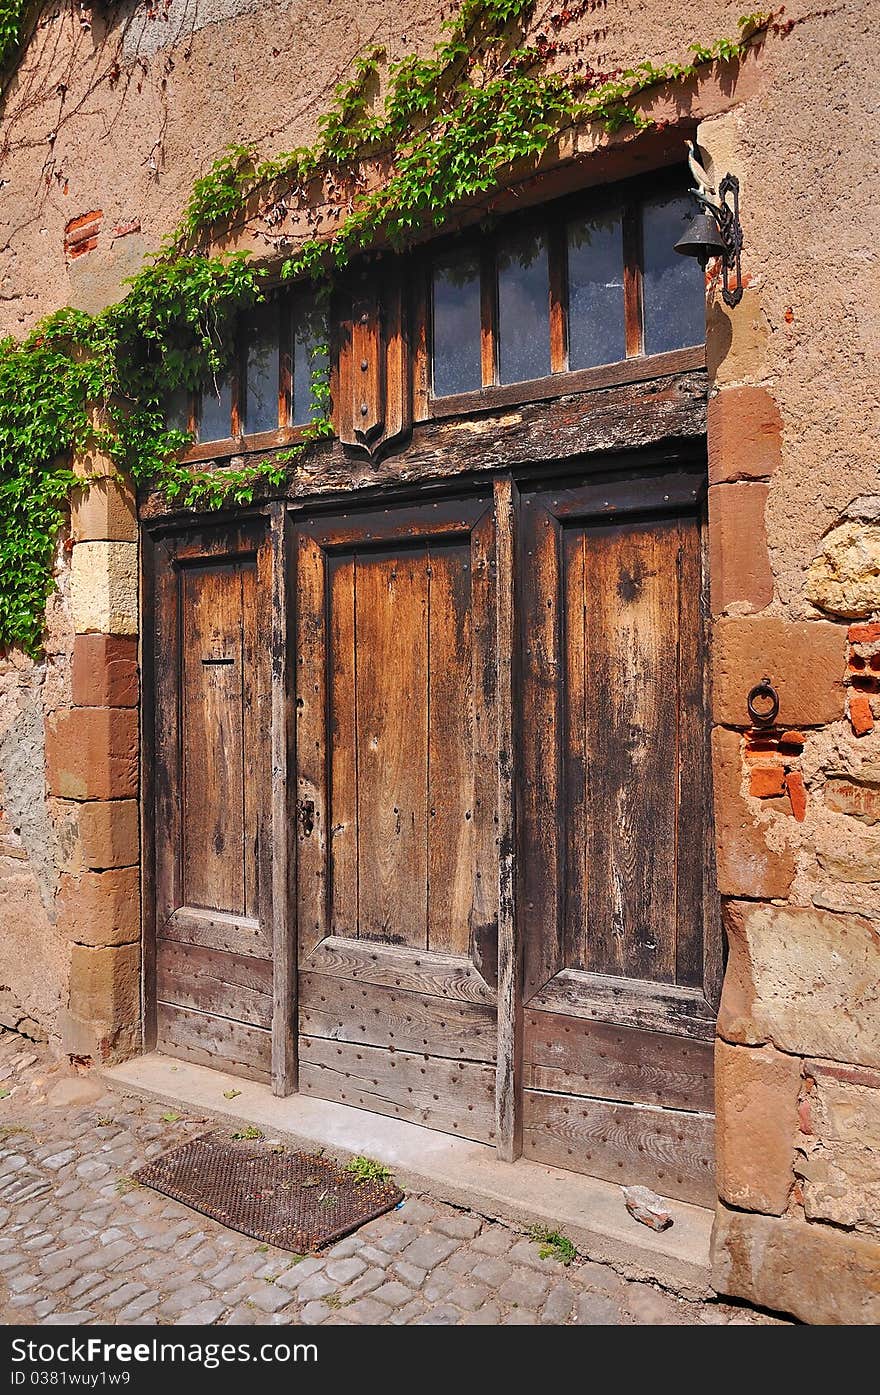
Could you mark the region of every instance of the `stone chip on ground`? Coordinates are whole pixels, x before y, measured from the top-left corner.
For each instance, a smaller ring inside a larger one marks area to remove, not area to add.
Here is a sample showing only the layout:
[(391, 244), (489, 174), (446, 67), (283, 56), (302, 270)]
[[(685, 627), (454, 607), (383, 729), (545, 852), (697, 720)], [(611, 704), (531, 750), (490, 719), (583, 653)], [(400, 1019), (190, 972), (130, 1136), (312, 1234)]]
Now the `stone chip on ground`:
[(637, 1221), (656, 1231), (662, 1231), (672, 1226), (673, 1218), (664, 1200), (644, 1186), (621, 1187), (627, 1211)]

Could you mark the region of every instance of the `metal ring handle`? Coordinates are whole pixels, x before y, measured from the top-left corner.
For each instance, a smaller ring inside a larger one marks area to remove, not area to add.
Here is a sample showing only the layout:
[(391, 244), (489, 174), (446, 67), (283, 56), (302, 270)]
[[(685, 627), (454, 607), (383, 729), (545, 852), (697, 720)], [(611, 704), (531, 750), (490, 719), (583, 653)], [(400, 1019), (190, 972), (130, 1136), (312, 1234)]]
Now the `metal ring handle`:
[[(748, 694), (747, 703), (749, 715), (754, 725), (764, 727), (773, 725), (778, 715), (780, 702), (778, 693), (766, 675), (762, 681), (753, 687)], [(769, 703), (769, 707), (764, 706), (760, 707), (756, 706), (756, 701), (762, 699)]]

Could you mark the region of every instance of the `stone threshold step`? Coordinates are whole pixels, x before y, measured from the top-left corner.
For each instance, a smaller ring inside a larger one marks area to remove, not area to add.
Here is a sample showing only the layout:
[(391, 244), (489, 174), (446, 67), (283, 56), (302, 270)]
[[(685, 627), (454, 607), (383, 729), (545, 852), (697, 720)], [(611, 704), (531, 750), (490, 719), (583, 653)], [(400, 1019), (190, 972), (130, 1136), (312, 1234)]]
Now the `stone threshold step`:
[[(268, 1086), (152, 1052), (101, 1071), (102, 1076), (118, 1088), (261, 1129), (268, 1136), (278, 1136), (305, 1150), (320, 1150), (341, 1161), (354, 1154), (367, 1155), (389, 1166), (404, 1189), (425, 1192), (440, 1200), (524, 1228), (537, 1224), (566, 1233), (583, 1256), (610, 1265), (627, 1279), (655, 1280), (688, 1298), (702, 1298), (713, 1293), (709, 1280), (709, 1244), (713, 1215), (709, 1210), (674, 1200), (668, 1203), (675, 1223), (660, 1234), (634, 1221), (625, 1209), (620, 1188), (615, 1184), (521, 1159), (512, 1164), (501, 1162), (492, 1147), (344, 1105), (300, 1095), (277, 1099)], [(223, 1095), (234, 1090), (238, 1092), (232, 1101)]]

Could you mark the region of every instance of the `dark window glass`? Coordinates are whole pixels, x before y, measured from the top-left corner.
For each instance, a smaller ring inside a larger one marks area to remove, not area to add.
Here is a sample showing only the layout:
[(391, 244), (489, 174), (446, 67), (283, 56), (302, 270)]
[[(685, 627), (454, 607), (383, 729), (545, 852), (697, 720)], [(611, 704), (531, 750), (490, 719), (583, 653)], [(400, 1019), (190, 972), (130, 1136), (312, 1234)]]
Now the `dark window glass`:
[(225, 440), (231, 436), (231, 409), (232, 403), (231, 380), (228, 372), (205, 384), (202, 392), (199, 428), (199, 441), (206, 442)]
[(705, 338), (705, 274), (694, 258), (682, 256), (674, 251), (674, 246), (694, 212), (693, 202), (687, 195), (652, 199), (643, 206), (643, 260), (644, 348), (646, 355), (702, 344)]
[(439, 397), (478, 389), (482, 386), (481, 367), (481, 320), (479, 259), (475, 254), (465, 254), (437, 263), (433, 272), (433, 393)]
[(619, 361), (625, 357), (622, 231), (619, 212), (583, 219), (568, 225), (569, 338), (569, 367), (573, 370)]
[(546, 240), (542, 233), (525, 230), (504, 239), (498, 248), (498, 324), (500, 381), (505, 384), (539, 378), (550, 374), (549, 307), (549, 278)]
[(178, 388), (171, 393), (167, 399), (165, 411), (166, 428), (184, 431), (189, 431), (190, 401), (190, 394), (188, 390), (183, 388)]
[(315, 376), (327, 374), (327, 324), (325, 312), (316, 306), (311, 298), (302, 296), (295, 299), (293, 305), (293, 344), (292, 361), (293, 383), (291, 425), (305, 425), (324, 409), (314, 395), (313, 382)]
[(279, 313), (277, 301), (258, 306), (247, 318), (244, 325), (244, 340), (246, 351), (244, 413), (243, 432), (250, 434), (276, 430), (278, 426), (279, 352)]

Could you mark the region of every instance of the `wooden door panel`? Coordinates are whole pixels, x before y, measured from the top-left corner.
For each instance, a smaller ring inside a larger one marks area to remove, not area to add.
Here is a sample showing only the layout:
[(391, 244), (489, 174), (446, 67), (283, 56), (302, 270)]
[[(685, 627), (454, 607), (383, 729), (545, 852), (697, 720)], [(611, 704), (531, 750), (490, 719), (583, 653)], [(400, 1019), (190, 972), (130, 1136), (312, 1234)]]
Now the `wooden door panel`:
[[(333, 913), (333, 933), (354, 933), (360, 937), (427, 948), (427, 888), (429, 616), (430, 547), (427, 543), (418, 547), (370, 551), (354, 559), (356, 659), (357, 920), (353, 926), (342, 927)], [(339, 822), (331, 788), (330, 830)], [(335, 896), (336, 875), (332, 857), (331, 907)], [(329, 695), (331, 720), (336, 696), (332, 687)], [(335, 602), (334, 587), (330, 597), (331, 612)]]
[(712, 1182), (712, 1047), (719, 945), (708, 846), (709, 796), (705, 706), (703, 535), (700, 472), (682, 469), (527, 493), (523, 498), (522, 577), (523, 743), (521, 916), (524, 924), (523, 1147), (528, 1157), (625, 1182), (642, 1181), (689, 1200), (709, 1200)]
[(246, 819), (247, 788), (244, 750), (251, 711), (245, 703), (245, 626), (254, 608), (254, 562), (185, 569), (181, 576), (181, 609), (183, 625), (182, 682), (182, 764), (183, 804), (182, 855), (183, 905), (210, 908), (236, 915), (252, 915), (256, 905), (256, 827)]
[(524, 1055), (527, 1062), (524, 1081), (526, 1088), (673, 1108), (711, 1112), (713, 1108), (714, 1051), (712, 1043), (655, 1031), (650, 1036), (650, 1051), (645, 1051), (646, 1033), (642, 1030), (599, 1022), (574, 1021), (565, 1014), (527, 1009), (524, 1024)]
[(412, 1122), (455, 1135), (488, 1143), (494, 1141), (495, 1087), (495, 1065), (468, 1062), (401, 1051), (390, 1052), (386, 1046), (364, 1046), (332, 1039), (300, 1036), (300, 1089), (305, 1093)]
[[(494, 833), (497, 735), (494, 722), (494, 688), (486, 676), (494, 666), (494, 522), (490, 500), (469, 498), (311, 520), (303, 524), (299, 541), (297, 711), (301, 1088), (337, 1100), (355, 1090), (375, 1095), (377, 1109), (422, 1122), (433, 1107), (434, 1126), (470, 1137), (494, 1138), (494, 1113), (481, 1105), (487, 1061), (496, 1057), (493, 969), (497, 961), (497, 850)], [(451, 1058), (456, 1060), (456, 1080), (467, 1081), (467, 1106), (451, 1110), (439, 1087)], [(365, 1049), (371, 1066), (365, 1077), (353, 1049)], [(393, 1053), (392, 1065), (377, 1075), (381, 1049)], [(422, 1053), (402, 1069), (406, 1051)], [(320, 1047), (335, 1042), (335, 1058)], [(495, 782), (484, 787), (488, 768)]]
[(269, 559), (261, 524), (240, 524), (173, 536), (156, 547), (153, 555), (155, 604), (146, 631), (156, 678), (153, 748), (156, 754), (155, 799), (156, 923), (153, 950), (157, 1046), (172, 1054), (262, 1080), (270, 1079), (272, 1003), (270, 844), (268, 833), (268, 746), (271, 694), (266, 647), (260, 637), (268, 631)]
[(702, 1205), (715, 1205), (716, 1191), (714, 1180), (713, 1117), (709, 1115), (611, 1102), (601, 1099), (527, 1090), (524, 1097), (523, 1155), (541, 1163), (586, 1173), (625, 1185), (646, 1185), (663, 1195)]

